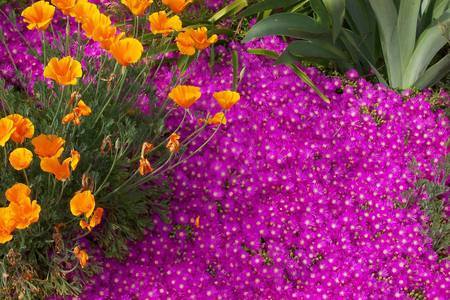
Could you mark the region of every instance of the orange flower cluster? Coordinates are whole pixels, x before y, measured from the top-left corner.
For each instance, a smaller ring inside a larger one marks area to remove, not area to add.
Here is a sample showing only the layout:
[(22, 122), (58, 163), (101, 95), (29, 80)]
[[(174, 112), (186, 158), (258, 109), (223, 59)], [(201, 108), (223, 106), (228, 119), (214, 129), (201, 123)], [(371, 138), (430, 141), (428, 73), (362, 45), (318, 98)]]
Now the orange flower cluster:
[(36, 199), (32, 201), (30, 197), (31, 193), (31, 189), (26, 185), (21, 183), (17, 183), (4, 192), (9, 204), (7, 207), (0, 207), (0, 243), (3, 244), (9, 241), (13, 238), (13, 231), (17, 229), (26, 229), (32, 224), (38, 221), (41, 209), (40, 205), (38, 204)]
[(62, 122), (64, 124), (72, 123), (78, 126), (79, 126), (81, 122), (80, 117), (83, 116), (89, 116), (92, 112), (91, 108), (82, 100), (79, 100), (77, 106), (73, 108), (72, 112), (63, 117)]
[(206, 27), (201, 27), (197, 29), (188, 28), (184, 32), (180, 32), (176, 38), (176, 44), (180, 52), (183, 54), (190, 56), (195, 54), (196, 50), (200, 51), (205, 49), (211, 45), (217, 42), (218, 38), (216, 34), (214, 34), (208, 38), (207, 29)]

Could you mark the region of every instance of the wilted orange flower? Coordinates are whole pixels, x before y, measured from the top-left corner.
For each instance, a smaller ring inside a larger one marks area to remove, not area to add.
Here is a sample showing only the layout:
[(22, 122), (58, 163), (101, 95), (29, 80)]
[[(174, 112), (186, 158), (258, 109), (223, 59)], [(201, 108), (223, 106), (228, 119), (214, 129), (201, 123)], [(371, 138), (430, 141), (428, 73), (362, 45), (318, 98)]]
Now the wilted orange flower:
[(153, 2), (153, 0), (121, 0), (121, 3), (128, 7), (128, 8), (132, 13), (132, 14), (136, 16), (140, 16), (144, 15), (145, 11)]
[(199, 50), (203, 50), (210, 46), (212, 44), (216, 43), (218, 39), (217, 35), (215, 34), (208, 38), (207, 33), (207, 28), (205, 27), (200, 27), (200, 28), (193, 30), (194, 29), (189, 29), (188, 31), (192, 39), (193, 39), (195, 48)]
[(75, 6), (76, 0), (51, 0), (52, 4), (56, 6), (59, 10), (61, 10), (64, 15), (69, 15), (71, 11)]
[(47, 29), (51, 22), (53, 18), (55, 10), (55, 7), (51, 5), (45, 1), (39, 1), (34, 3), (30, 6), (26, 8), (22, 11), (21, 16), (24, 18), (24, 22), (28, 24), (27, 27), (30, 30), (37, 29), (43, 31)]
[(153, 144), (146, 142), (144, 142), (141, 149), (141, 157), (143, 157), (149, 153), (154, 147)]
[(148, 17), (151, 27), (151, 31), (153, 34), (157, 34), (161, 33), (163, 36), (167, 36), (170, 33), (174, 31), (180, 31), (182, 28), (182, 23), (179, 17), (175, 16), (168, 18), (168, 17), (165, 11), (160, 11), (152, 14)]
[(51, 58), (44, 70), (44, 77), (55, 80), (58, 84), (63, 85), (76, 85), (78, 80), (82, 75), (81, 63), (69, 56), (59, 59), (55, 57)]
[(0, 210), (0, 244), (3, 244), (9, 241), (13, 238), (12, 233), (15, 230), (16, 226), (16, 222), (14, 214), (11, 208), (9, 207), (1, 207)]
[(226, 91), (214, 92), (213, 96), (217, 101), (222, 108), (226, 110), (230, 109), (230, 108), (240, 100), (240, 94), (236, 92), (228, 90), (224, 90)]
[(92, 112), (91, 108), (82, 100), (79, 100), (78, 105), (77, 103), (77, 108), (76, 108), (81, 116), (89, 116)]
[(200, 216), (197, 216), (194, 223), (196, 228), (199, 228), (200, 226)]
[(150, 163), (146, 158), (142, 157), (140, 159), (139, 169), (139, 173), (143, 176), (144, 176), (152, 172), (153, 170), (153, 169)]
[(97, 27), (106, 27), (111, 26), (111, 22), (110, 17), (103, 14), (98, 11), (92, 13), (91, 15), (87, 15), (83, 22), (82, 27), (85, 33), (86, 37), (91, 38), (93, 37), (94, 32)]
[(42, 134), (32, 139), (31, 143), (32, 143), (34, 147), (34, 151), (41, 159), (45, 157), (49, 158), (52, 157), (60, 157), (64, 149), (62, 147), (66, 141), (64, 139), (55, 135), (48, 135)]
[(179, 85), (175, 87), (174, 87), (169, 94), (169, 98), (173, 100), (175, 103), (184, 108), (188, 108), (201, 97), (201, 92), (199, 87), (187, 85)]
[(139, 40), (132, 38), (124, 38), (111, 45), (110, 50), (111, 53), (117, 61), (117, 62), (123, 66), (126, 66), (130, 64), (136, 63), (141, 57), (143, 51), (143, 47)]
[(124, 35), (124, 33), (118, 34), (116, 33), (118, 32), (116, 27), (114, 26), (109, 25), (107, 26), (97, 26), (94, 30), (92, 34), (92, 39), (97, 42), (99, 42), (102, 48), (106, 50), (110, 50), (111, 45), (119, 41)]
[(6, 190), (5, 195), (8, 201), (18, 203), (20, 198), (21, 199), (23, 196), (27, 197), (31, 194), (31, 190), (27, 185), (20, 183), (16, 183), (11, 187)]
[(80, 125), (81, 121), (80, 120), (80, 116), (88, 116), (90, 115), (92, 111), (90, 107), (82, 100), (80, 100), (75, 108), (68, 114), (63, 117), (62, 121), (63, 125), (71, 122), (77, 125)]
[(187, 32), (179, 32), (176, 38), (176, 43), (177, 47), (181, 54), (188, 55), (190, 56), (195, 54), (196, 49), (195, 47), (195, 43), (191, 36), (189, 31), (185, 31)]
[(11, 152), (9, 156), (9, 161), (11, 165), (14, 169), (19, 171), (28, 168), (32, 161), (33, 157), (33, 155), (31, 151), (25, 148), (17, 148)]
[(93, 195), (90, 190), (85, 190), (87, 191), (80, 192), (76, 192), (72, 199), (70, 201), (70, 207), (71, 213), (75, 216), (79, 216), (83, 214), (88, 218), (91, 216), (94, 210), (95, 206), (95, 199)]
[(222, 112), (217, 112), (212, 118), (208, 118), (206, 121), (207, 124), (210, 125), (216, 125), (221, 124), (226, 125), (226, 118), (224, 113)]
[(78, 0), (74, 7), (70, 10), (70, 15), (76, 19), (76, 21), (80, 23), (84, 23), (85, 20), (91, 16), (96, 15), (94, 14), (99, 13), (99, 11), (96, 5), (92, 3), (88, 2), (88, 0)]
[(24, 195), (20, 195), (17, 202), (11, 202), (9, 207), (10, 207), (13, 213), (16, 223), (16, 229), (26, 229), (30, 225), (38, 221), (41, 209), (40, 205), (38, 204), (36, 200), (31, 201), (29, 197)]
[(179, 151), (180, 147), (180, 135), (179, 135), (176, 133), (172, 133), (166, 146), (166, 147), (171, 153), (175, 153)]
[(74, 254), (75, 256), (78, 260), (82, 268), (83, 268), (87, 265), (89, 258), (89, 257), (86, 251), (79, 248), (79, 246), (76, 246), (74, 249)]
[(30, 119), (26, 118), (25, 118), (19, 114), (13, 114), (6, 116), (6, 117), (14, 122), (14, 126), (15, 130), (11, 136), (11, 139), (15, 142), (20, 144), (24, 142), (25, 138), (32, 138), (34, 134), (34, 126)]
[(72, 111), (63, 117), (62, 122), (63, 124), (67, 124), (72, 122), (73, 123), (78, 126), (81, 124), (80, 118), (79, 117), (76, 113)]
[(170, 8), (173, 12), (177, 13), (177, 14), (182, 12), (187, 6), (193, 2), (193, 0), (162, 0), (162, 3)]
[(58, 158), (59, 157), (53, 156), (55, 157), (45, 157), (41, 159), (40, 166), (43, 171), (49, 173), (53, 174), (56, 178), (57, 180), (64, 181), (68, 178), (70, 177), (70, 173), (69, 164), (71, 163), (72, 159), (71, 157), (67, 158), (61, 163), (60, 162)]
[(71, 150), (71, 161), (70, 163), (72, 171), (74, 171), (76, 169), (80, 159), (80, 154), (79, 152), (75, 150)]
[(15, 131), (16, 129), (14, 126), (14, 122), (11, 120), (5, 117), (0, 119), (0, 146), (3, 146), (3, 148), (10, 138), (11, 136)]
[(100, 208), (96, 208), (92, 216), (89, 221), (89, 223), (82, 219), (81, 221), (80, 219), (80, 227), (83, 229), (87, 229), (90, 231), (95, 227), (101, 223), (101, 220), (103, 215), (104, 209), (99, 207)]

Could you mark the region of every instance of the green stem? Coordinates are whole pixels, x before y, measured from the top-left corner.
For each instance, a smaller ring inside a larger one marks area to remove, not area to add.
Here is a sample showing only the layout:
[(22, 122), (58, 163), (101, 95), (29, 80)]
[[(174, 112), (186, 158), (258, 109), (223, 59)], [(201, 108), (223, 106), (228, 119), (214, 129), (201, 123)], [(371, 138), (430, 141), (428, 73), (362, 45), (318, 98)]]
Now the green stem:
[(66, 32), (65, 47), (65, 51), (66, 55), (70, 55), (69, 50), (69, 45), (70, 29), (70, 16), (67, 16), (66, 27)]
[(24, 178), (27, 185), (28, 186), (29, 186), (29, 182), (25, 169), (21, 170), (23, 171)]

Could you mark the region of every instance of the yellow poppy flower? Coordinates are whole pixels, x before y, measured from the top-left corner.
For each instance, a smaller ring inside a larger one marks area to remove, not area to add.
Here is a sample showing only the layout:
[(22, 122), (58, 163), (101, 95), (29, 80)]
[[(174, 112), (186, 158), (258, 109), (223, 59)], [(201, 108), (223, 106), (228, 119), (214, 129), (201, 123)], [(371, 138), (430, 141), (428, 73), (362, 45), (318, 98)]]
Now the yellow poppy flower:
[(22, 11), (21, 15), (24, 19), (24, 22), (28, 24), (27, 27), (30, 30), (36, 29), (44, 31), (48, 28), (53, 18), (55, 10), (55, 7), (51, 5), (45, 1), (38, 1), (29, 6)]
[(9, 207), (1, 207), (0, 210), (0, 244), (3, 244), (9, 241), (13, 238), (12, 232), (14, 231), (16, 227), (16, 223), (15, 216), (11, 208)]
[(212, 118), (208, 118), (206, 121), (207, 124), (210, 125), (216, 125), (221, 124), (226, 125), (226, 118), (224, 113), (222, 112), (217, 112)]
[(79, 216), (83, 214), (88, 218), (91, 216), (94, 210), (95, 206), (95, 199), (91, 191), (87, 190), (87, 191), (80, 192), (76, 192), (72, 199), (70, 201), (70, 207), (71, 213), (75, 216)]
[(83, 268), (87, 265), (89, 258), (89, 257), (86, 251), (85, 250), (81, 250), (77, 245), (74, 249), (74, 254), (75, 256), (78, 260), (82, 268)]
[(19, 199), (24, 196), (27, 197), (31, 194), (31, 190), (27, 185), (20, 183), (16, 183), (11, 187), (6, 190), (5, 195), (7, 200), (11, 202), (19, 202)]
[(30, 201), (32, 200), (25, 195), (21, 195), (17, 202), (11, 202), (9, 207), (10, 207), (13, 213), (16, 223), (16, 229), (26, 229), (30, 225), (38, 221), (41, 209), (40, 205), (37, 204), (37, 200)]
[(70, 173), (69, 164), (71, 163), (72, 159), (73, 158), (66, 158), (61, 164), (60, 162), (58, 158), (59, 157), (53, 156), (55, 157), (45, 157), (41, 159), (40, 166), (43, 171), (49, 173), (53, 174), (57, 180), (62, 181), (64, 181), (70, 177)]
[(98, 11), (96, 12), (95, 12), (91, 15), (86, 16), (86, 17), (83, 22), (82, 27), (83, 30), (86, 36), (86, 37), (91, 38), (93, 37), (94, 32), (97, 27), (106, 27), (111, 26), (111, 22), (110, 17), (103, 14)]
[(72, 8), (70, 12), (70, 16), (74, 17), (78, 23), (84, 23), (86, 19), (95, 14), (100, 13), (97, 6), (94, 4), (87, 1), (89, 0), (78, 0), (74, 7)]
[(180, 135), (179, 135), (176, 133), (172, 133), (166, 146), (166, 147), (171, 153), (175, 153), (179, 151), (180, 147)]
[(80, 159), (80, 154), (79, 152), (75, 150), (71, 150), (71, 160), (70, 165), (73, 172), (76, 169)]
[(139, 169), (139, 173), (143, 176), (144, 176), (152, 172), (153, 170), (153, 169), (150, 163), (146, 158), (142, 157), (140, 159)]
[(201, 97), (201, 92), (199, 87), (186, 85), (179, 85), (174, 88), (171, 91), (168, 95), (170, 99), (172, 99), (175, 103), (184, 108), (188, 108)]
[(150, 15), (148, 19), (150, 23), (151, 27), (151, 32), (154, 34), (161, 34), (165, 36), (174, 31), (180, 31), (182, 28), (182, 23), (179, 17), (175, 16), (168, 18), (168, 17), (165, 11), (160, 11), (154, 13)]
[(51, 58), (44, 70), (44, 77), (52, 79), (61, 85), (76, 85), (78, 80), (82, 75), (82, 68), (80, 63), (76, 60), (69, 56), (59, 59), (55, 57)]
[(14, 126), (15, 130), (11, 136), (11, 139), (15, 142), (19, 144), (22, 144), (25, 140), (27, 138), (32, 138), (34, 134), (34, 126), (30, 119), (26, 118), (25, 118), (19, 114), (12, 114), (5, 117), (9, 119), (14, 122)]
[(56, 6), (59, 10), (61, 10), (64, 15), (69, 15), (71, 11), (75, 6), (76, 2), (76, 0), (51, 0), (52, 4)]
[(4, 147), (6, 143), (10, 139), (12, 134), (14, 133), (16, 129), (14, 126), (14, 122), (11, 120), (7, 118), (1, 118), (0, 121), (0, 146), (2, 146)]
[(162, 0), (162, 3), (167, 6), (174, 12), (178, 14), (182, 12), (187, 6), (193, 2), (193, 0)]
[(208, 38), (207, 33), (207, 28), (205, 27), (200, 27), (200, 28), (193, 30), (191, 29), (188, 31), (192, 39), (193, 39), (195, 48), (199, 50), (203, 50), (210, 46), (212, 44), (216, 43), (218, 39), (217, 35), (215, 34)]
[(224, 90), (226, 91), (214, 92), (213, 96), (217, 101), (222, 108), (226, 110), (228, 110), (240, 100), (240, 94), (236, 92), (228, 90)]
[(175, 40), (177, 47), (181, 54), (187, 55), (191, 56), (195, 54), (196, 49), (195, 47), (195, 43), (190, 34), (189, 30), (185, 32), (179, 32)]
[(144, 15), (145, 11), (153, 2), (153, 0), (121, 0), (121, 3), (125, 5), (132, 13), (132, 14), (136, 16), (140, 16)]
[(64, 139), (55, 135), (46, 135), (42, 134), (32, 139), (31, 143), (32, 143), (34, 147), (34, 151), (41, 159), (45, 157), (49, 158), (52, 157), (60, 157), (64, 149), (62, 146), (64, 145), (65, 141)]
[(117, 28), (114, 26), (109, 25), (107, 26), (97, 26), (94, 30), (92, 34), (92, 39), (97, 42), (99, 42), (101, 47), (109, 52), (111, 45), (119, 41), (124, 35), (124, 33), (118, 34), (117, 33)]
[(14, 169), (19, 171), (28, 168), (32, 161), (33, 157), (33, 155), (31, 151), (25, 148), (17, 148), (11, 152), (9, 156), (9, 161), (11, 165)]
[(127, 66), (127, 65), (136, 63), (140, 59), (144, 49), (141, 43), (137, 39), (131, 38), (124, 38), (111, 45), (110, 50), (111, 53), (117, 61), (117, 62), (123, 66)]

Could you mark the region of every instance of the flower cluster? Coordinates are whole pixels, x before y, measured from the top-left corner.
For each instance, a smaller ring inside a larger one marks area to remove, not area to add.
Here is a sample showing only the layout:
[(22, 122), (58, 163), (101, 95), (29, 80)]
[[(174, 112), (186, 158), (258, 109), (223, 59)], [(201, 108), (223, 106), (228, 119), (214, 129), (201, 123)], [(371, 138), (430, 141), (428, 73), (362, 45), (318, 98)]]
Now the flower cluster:
[[(433, 166), (448, 150), (445, 143), (449, 135), (449, 122), (441, 112), (432, 112), (428, 101), (430, 91), (404, 96), (381, 85), (370, 83), (353, 72), (346, 78), (326, 77), (313, 67), (304, 70), (332, 101), (328, 106), (290, 70), (282, 66), (273, 66), (271, 61), (248, 54), (245, 47), (234, 45), (246, 70), (238, 89), (242, 104), (227, 113), (227, 124), (220, 129), (224, 132), (195, 157), (173, 172), (174, 196), (171, 203), (171, 224), (155, 218), (156, 227), (149, 232), (145, 240), (132, 246), (128, 260), (122, 263), (108, 260), (104, 272), (95, 278), (87, 289), (83, 299), (171, 298), (176, 299), (212, 298), (217, 299), (408, 299), (412, 297), (434, 299), (448, 299), (450, 263), (439, 261), (424, 230), (428, 219), (416, 204), (406, 205), (403, 193), (412, 186), (418, 175), (409, 168), (413, 160), (424, 177), (436, 176)], [(186, 84), (198, 84), (207, 96), (191, 107), (192, 111), (214, 110), (209, 101), (215, 90), (226, 90), (231, 79), (230, 51), (218, 46), (215, 54), (223, 62), (215, 64), (213, 81), (208, 69), (206, 54), (186, 72), (192, 75)], [(171, 71), (169, 67), (162, 69), (156, 83), (160, 87), (159, 96), (164, 98)], [(280, 50), (285, 46), (278, 38), (269, 38), (249, 46)], [(199, 122), (194, 118), (188, 122), (194, 129)], [(175, 118), (169, 122), (173, 129), (178, 125)]]

